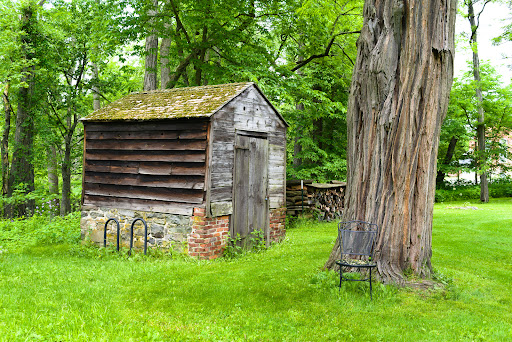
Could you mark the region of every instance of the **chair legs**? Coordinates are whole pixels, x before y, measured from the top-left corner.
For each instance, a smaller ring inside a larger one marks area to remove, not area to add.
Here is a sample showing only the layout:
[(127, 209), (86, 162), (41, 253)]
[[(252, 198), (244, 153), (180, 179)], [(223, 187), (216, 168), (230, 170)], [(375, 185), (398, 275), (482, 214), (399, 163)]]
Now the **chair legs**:
[(369, 275), (370, 291), (370, 297), (372, 301), (372, 267), (369, 267)]
[[(370, 296), (371, 300), (373, 300), (372, 295), (372, 267), (368, 267), (369, 269), (369, 277), (367, 280), (369, 281), (370, 287)], [(341, 286), (343, 278), (343, 273), (342, 269), (343, 269), (341, 265), (340, 268), (340, 277), (339, 286), (339, 290), (341, 290)]]

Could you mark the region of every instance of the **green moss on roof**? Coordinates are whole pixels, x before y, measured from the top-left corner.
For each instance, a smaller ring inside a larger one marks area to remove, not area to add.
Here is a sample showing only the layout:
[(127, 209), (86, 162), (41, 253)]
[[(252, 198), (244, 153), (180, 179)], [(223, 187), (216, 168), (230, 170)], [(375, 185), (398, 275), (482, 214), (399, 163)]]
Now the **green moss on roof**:
[(81, 120), (85, 121), (104, 121), (127, 120), (145, 120), (168, 119), (203, 117), (208, 117), (215, 113), (228, 102), (254, 83), (250, 82), (248, 83), (236, 83), (219, 85), (179, 88), (133, 93), (122, 98), (94, 112)]

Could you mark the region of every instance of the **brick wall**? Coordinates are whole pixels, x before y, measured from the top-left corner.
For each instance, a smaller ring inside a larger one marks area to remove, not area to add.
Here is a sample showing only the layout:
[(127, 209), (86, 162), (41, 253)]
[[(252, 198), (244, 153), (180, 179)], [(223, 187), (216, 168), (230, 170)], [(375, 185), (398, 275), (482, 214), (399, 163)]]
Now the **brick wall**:
[(272, 209), (270, 215), (270, 226), (269, 224), (270, 232), (270, 238), (271, 242), (279, 242), (284, 239), (286, 231), (285, 223), (286, 215), (286, 207), (282, 207), (284, 208)]
[(229, 233), (229, 216), (224, 216), (209, 218), (205, 217), (205, 208), (194, 208), (194, 211), (192, 219), (192, 231), (188, 238), (188, 254), (193, 257), (196, 257), (200, 259), (214, 259), (222, 255), (223, 250), (226, 244)]

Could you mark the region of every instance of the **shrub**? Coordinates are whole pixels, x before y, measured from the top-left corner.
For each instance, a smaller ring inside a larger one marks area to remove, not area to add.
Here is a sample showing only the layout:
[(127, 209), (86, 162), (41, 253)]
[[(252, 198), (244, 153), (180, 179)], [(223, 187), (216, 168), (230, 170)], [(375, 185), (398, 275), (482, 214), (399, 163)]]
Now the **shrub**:
[[(461, 181), (461, 182), (454, 183), (448, 186), (444, 189), (437, 189), (435, 195), (435, 201), (438, 202), (465, 200), (478, 200), (480, 197), (480, 186), (470, 183)], [(489, 196), (493, 198), (512, 197), (512, 179), (508, 178), (500, 178), (489, 183)]]
[(42, 215), (36, 215), (29, 218), (21, 218), (0, 220), (0, 246), (8, 250), (14, 250), (26, 247), (60, 244), (77, 244), (80, 240), (80, 212), (75, 212), (63, 217), (50, 217)]

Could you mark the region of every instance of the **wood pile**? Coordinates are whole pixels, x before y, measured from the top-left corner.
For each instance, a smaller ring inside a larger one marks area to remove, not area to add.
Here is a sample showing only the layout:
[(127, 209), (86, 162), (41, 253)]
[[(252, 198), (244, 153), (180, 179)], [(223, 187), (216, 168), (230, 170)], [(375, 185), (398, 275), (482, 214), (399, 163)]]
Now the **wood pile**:
[(287, 210), (288, 215), (295, 216), (301, 214), (312, 214), (320, 220), (330, 221), (340, 219), (343, 211), (344, 199), (344, 195), (346, 183), (337, 181), (332, 181), (329, 183), (315, 183), (309, 180), (303, 182), (301, 187), (301, 180), (289, 180), (287, 183), (287, 192), (286, 196)]
[(286, 191), (286, 198), (287, 214), (289, 215), (296, 216), (302, 213), (309, 210), (312, 204), (312, 199), (313, 195), (308, 193), (308, 185), (314, 182), (311, 180), (303, 180), (301, 186), (301, 180), (287, 180)]

